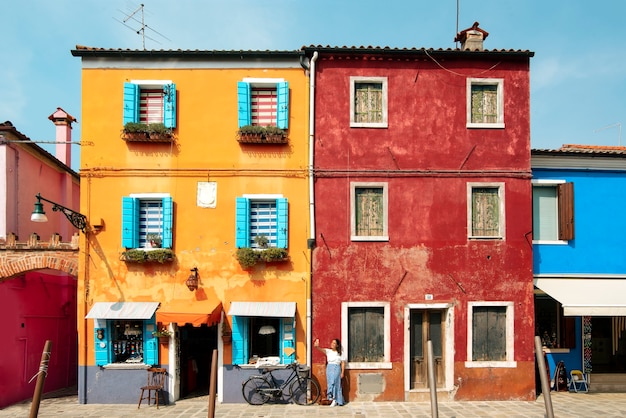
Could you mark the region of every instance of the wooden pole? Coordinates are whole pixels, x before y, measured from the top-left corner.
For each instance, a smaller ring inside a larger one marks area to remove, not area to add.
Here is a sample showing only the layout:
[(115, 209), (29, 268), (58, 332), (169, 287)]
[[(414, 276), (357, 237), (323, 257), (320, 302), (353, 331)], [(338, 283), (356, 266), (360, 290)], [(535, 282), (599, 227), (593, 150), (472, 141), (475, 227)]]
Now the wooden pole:
[(430, 391), (431, 409), (431, 416), (434, 418), (438, 418), (438, 412), (437, 395), (436, 388), (435, 369), (435, 365), (433, 353), (433, 348), (432, 341), (428, 339), (427, 344), (428, 366), (428, 379)]
[(217, 349), (213, 349), (212, 360), (210, 375), (209, 399), (208, 412), (208, 418), (215, 418), (216, 389), (217, 373), (217, 363), (218, 353)]
[(38, 416), (38, 412), (42, 393), (48, 368), (48, 363), (50, 359), (50, 352), (52, 343), (49, 339), (45, 343), (41, 358), (39, 370), (37, 374), (37, 379), (29, 416), (31, 418), (35, 418)]
[(548, 377), (545, 372), (546, 368), (545, 362), (543, 354), (541, 338), (539, 336), (535, 336), (535, 354), (538, 365), (538, 368), (541, 382), (542, 392), (544, 396), (544, 401), (546, 412), (546, 418), (554, 418), (553, 408), (551, 399), (550, 384), (549, 385)]

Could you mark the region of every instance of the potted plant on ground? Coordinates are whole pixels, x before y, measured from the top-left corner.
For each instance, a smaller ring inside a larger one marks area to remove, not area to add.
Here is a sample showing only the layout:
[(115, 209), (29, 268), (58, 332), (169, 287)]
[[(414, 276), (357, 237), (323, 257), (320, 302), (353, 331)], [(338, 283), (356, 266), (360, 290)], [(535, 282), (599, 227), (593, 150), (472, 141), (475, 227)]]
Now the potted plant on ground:
[(148, 125), (144, 123), (136, 122), (128, 122), (124, 125), (123, 132), (123, 138), (127, 141), (146, 141), (148, 137)]

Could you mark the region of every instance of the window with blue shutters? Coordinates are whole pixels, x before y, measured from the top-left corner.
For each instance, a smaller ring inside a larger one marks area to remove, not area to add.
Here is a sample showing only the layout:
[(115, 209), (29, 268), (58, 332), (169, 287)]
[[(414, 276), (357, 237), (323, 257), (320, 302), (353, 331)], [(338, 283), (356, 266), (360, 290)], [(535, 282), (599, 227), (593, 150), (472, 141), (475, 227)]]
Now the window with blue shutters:
[(295, 322), (294, 318), (232, 316), (232, 364), (248, 364), (258, 358), (271, 357), (278, 357), (281, 364), (289, 364), (295, 362)]
[(288, 200), (282, 197), (266, 196), (253, 196), (238, 197), (236, 200), (236, 248), (259, 248), (259, 243), (254, 239), (260, 236), (264, 236), (268, 240), (267, 247), (282, 248), (288, 248)]
[(238, 82), (237, 90), (238, 100), (238, 126), (241, 127), (250, 125), (257, 126), (274, 126), (284, 130), (288, 129), (289, 119), (289, 83), (281, 79), (245, 79), (242, 81)]
[(124, 83), (124, 94), (123, 123), (133, 122), (150, 123), (163, 123), (166, 128), (172, 129), (176, 127), (176, 85), (170, 81), (160, 80), (133, 81)]
[(165, 248), (171, 248), (173, 239), (173, 201), (170, 196), (161, 194), (142, 194), (136, 195), (126, 196), (122, 198), (122, 246), (129, 248), (146, 248), (150, 246), (149, 237), (150, 234), (157, 235), (161, 240), (160, 247)]
[(94, 324), (94, 334), (95, 362), (97, 366), (104, 366), (115, 363), (157, 365), (158, 361), (158, 338), (154, 337), (150, 331), (156, 329), (155, 316), (147, 320), (110, 320), (98, 319)]

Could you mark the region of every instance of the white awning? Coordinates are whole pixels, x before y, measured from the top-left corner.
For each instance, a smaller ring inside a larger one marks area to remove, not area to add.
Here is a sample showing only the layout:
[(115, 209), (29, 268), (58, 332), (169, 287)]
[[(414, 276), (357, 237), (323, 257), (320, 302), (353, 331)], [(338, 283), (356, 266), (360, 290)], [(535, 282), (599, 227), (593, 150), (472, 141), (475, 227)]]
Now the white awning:
[(620, 278), (535, 278), (535, 286), (542, 290), (562, 304), (565, 316), (626, 316), (626, 279)]
[(230, 316), (243, 316), (266, 317), (294, 317), (296, 309), (296, 302), (232, 302), (228, 314)]
[(87, 315), (86, 318), (98, 319), (150, 319), (154, 314), (156, 310), (159, 306), (159, 302), (96, 302)]

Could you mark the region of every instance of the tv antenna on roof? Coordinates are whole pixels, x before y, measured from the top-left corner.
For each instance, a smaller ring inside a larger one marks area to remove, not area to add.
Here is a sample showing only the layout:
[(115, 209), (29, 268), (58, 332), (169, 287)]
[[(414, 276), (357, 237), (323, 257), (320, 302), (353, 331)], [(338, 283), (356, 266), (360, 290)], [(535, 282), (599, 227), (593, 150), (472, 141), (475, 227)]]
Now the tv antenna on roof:
[(622, 123), (619, 122), (594, 130), (594, 133), (605, 130), (610, 128), (617, 127), (619, 128), (618, 142), (618, 146), (621, 146), (621, 132), (622, 134), (621, 124)]
[[(146, 28), (158, 35), (169, 41), (171, 40), (162, 34), (156, 31), (150, 27), (145, 23), (144, 16), (144, 4), (139, 4), (141, 5), (130, 14), (126, 14), (122, 21), (115, 19), (120, 23), (132, 30), (138, 34), (142, 36), (142, 47), (145, 51), (145, 40), (146, 38), (159, 44), (161, 44), (159, 41), (146, 35)], [(139, 29), (138, 29), (126, 23), (131, 20), (135, 22), (135, 23), (140, 25)], [(137, 16), (140, 11), (140, 20), (138, 16)]]

